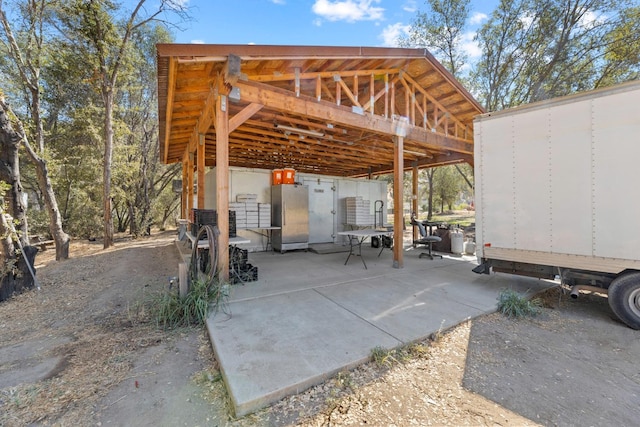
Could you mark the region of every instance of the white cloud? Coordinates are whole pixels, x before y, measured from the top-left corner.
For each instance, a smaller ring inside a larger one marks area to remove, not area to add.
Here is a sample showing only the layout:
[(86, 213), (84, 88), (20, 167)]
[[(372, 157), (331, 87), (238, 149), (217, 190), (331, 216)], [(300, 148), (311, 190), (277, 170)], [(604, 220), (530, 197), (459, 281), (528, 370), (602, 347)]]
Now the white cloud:
[(598, 25), (600, 25), (606, 22), (607, 16), (604, 14), (598, 15), (592, 11), (587, 11), (582, 17), (580, 21), (580, 25), (584, 28), (592, 28)]
[(519, 19), (525, 30), (527, 30), (531, 27), (534, 22), (534, 16), (530, 15), (523, 15), (525, 16), (521, 16)]
[(388, 47), (398, 47), (398, 37), (408, 35), (411, 26), (401, 23), (397, 23), (392, 25), (388, 25), (382, 32), (379, 37), (383, 40), (383, 46)]
[(340, 1), (322, 0), (316, 0), (312, 7), (312, 11), (316, 14), (330, 21), (342, 21), (353, 22), (365, 20), (384, 20), (384, 8), (373, 6), (381, 2), (378, 0), (344, 0)]
[(205, 44), (204, 40), (198, 39), (194, 39), (196, 40), (191, 40), (191, 43), (194, 44)]
[(473, 63), (479, 58), (482, 56), (482, 51), (479, 45), (474, 39), (476, 32), (467, 32), (462, 35), (461, 48)]
[(286, 1), (284, 0), (269, 0), (273, 3), (278, 5), (282, 5), (286, 4)]
[(403, 6), (403, 10), (407, 12), (412, 13), (416, 12), (418, 10), (417, 3), (415, 0), (407, 0), (405, 4)]
[(488, 19), (488, 15), (484, 13), (480, 12), (476, 12), (470, 17), (469, 22), (472, 25), (479, 25), (481, 24)]

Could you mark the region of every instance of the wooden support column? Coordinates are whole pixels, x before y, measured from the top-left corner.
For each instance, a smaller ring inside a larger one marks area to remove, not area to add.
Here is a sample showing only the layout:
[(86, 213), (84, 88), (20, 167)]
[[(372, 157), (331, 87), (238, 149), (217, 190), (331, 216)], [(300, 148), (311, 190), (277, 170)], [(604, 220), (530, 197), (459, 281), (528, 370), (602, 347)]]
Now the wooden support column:
[(182, 181), (181, 204), (181, 219), (188, 219), (187, 194), (188, 196), (188, 158), (186, 150), (182, 160)]
[(395, 83), (391, 81), (390, 105), (390, 116), (392, 119), (395, 115)]
[[(417, 164), (414, 162), (412, 169), (412, 211), (416, 213), (416, 217), (418, 214), (418, 207), (419, 203), (418, 196), (419, 192), (418, 183), (418, 176), (419, 172)], [(412, 227), (413, 231), (412, 237), (415, 242), (419, 237), (419, 232), (417, 227)]]
[(189, 152), (187, 154), (187, 204), (186, 202), (187, 210), (188, 215), (193, 207), (194, 208), (193, 204), (194, 192), (194, 176), (193, 171), (194, 169), (193, 164), (194, 160), (193, 157), (193, 153)]
[(198, 134), (197, 157), (197, 209), (205, 209), (205, 134)]
[(228, 97), (225, 95), (218, 95), (216, 102), (215, 127), (216, 131), (216, 196), (217, 216), (218, 226), (220, 233), (218, 237), (218, 266), (220, 274), (220, 278), (225, 281), (229, 280), (229, 175), (229, 134)]
[(403, 268), (403, 231), (404, 227), (403, 208), (403, 175), (404, 171), (403, 156), (403, 136), (396, 136), (394, 139), (394, 223), (394, 239), (393, 252), (394, 256), (393, 263), (393, 268)]
[(389, 117), (389, 75), (385, 73), (384, 78), (384, 82), (385, 86), (384, 91), (384, 117), (387, 118)]

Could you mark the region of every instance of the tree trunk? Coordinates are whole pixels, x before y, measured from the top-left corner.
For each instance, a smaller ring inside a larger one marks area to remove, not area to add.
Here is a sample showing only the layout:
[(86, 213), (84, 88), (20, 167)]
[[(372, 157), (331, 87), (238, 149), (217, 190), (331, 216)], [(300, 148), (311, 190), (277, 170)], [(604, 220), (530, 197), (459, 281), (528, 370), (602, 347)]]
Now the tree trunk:
[(105, 117), (104, 119), (105, 127), (104, 131), (105, 139), (103, 173), (103, 191), (104, 213), (104, 235), (103, 248), (106, 249), (113, 246), (113, 223), (111, 199), (111, 172), (113, 149), (113, 93), (111, 88), (103, 88), (102, 93), (105, 106)]
[(139, 235), (139, 231), (137, 222), (136, 217), (134, 204), (130, 202), (127, 202), (129, 211), (129, 224), (130, 234), (136, 239)]
[(155, 172), (154, 168), (150, 165), (150, 161), (149, 156), (152, 151), (150, 148), (152, 135), (145, 128), (141, 148), (140, 181), (140, 186), (136, 196), (136, 206), (139, 207), (140, 213), (138, 221), (137, 232), (143, 232), (146, 236), (150, 235), (151, 227), (151, 190), (150, 176)]
[(28, 227), (26, 213), (26, 207), (23, 201), (24, 197), (23, 188), (20, 180), (19, 157), (19, 146), (21, 139), (21, 135), (13, 128), (10, 118), (12, 115), (4, 99), (0, 96), (0, 181), (3, 181), (10, 186), (9, 191), (5, 194), (0, 194), (0, 199), (4, 198), (4, 200), (8, 214), (12, 217), (16, 224), (15, 228), (18, 233), (18, 237), (25, 247), (28, 243)]
[(163, 213), (160, 226), (163, 232), (166, 228), (166, 223), (172, 213), (178, 208), (181, 201), (181, 198), (177, 198), (169, 204), (163, 211)]
[(436, 168), (429, 168), (426, 173), (427, 173), (428, 179), (428, 193), (429, 191), (428, 200), (428, 211), (427, 220), (431, 220), (433, 213), (433, 186), (434, 188), (433, 181), (435, 169)]
[(25, 246), (20, 255), (13, 259), (9, 264), (5, 264), (0, 275), (0, 302), (8, 299), (15, 293), (19, 293), (34, 287), (35, 281), (31, 274), (31, 270), (35, 273), (35, 259), (38, 249), (33, 246)]
[(56, 255), (56, 261), (64, 260), (69, 258), (69, 253), (70, 237), (63, 229), (62, 220), (58, 206), (56, 197), (52, 187), (48, 172), (47, 166), (45, 161), (37, 156), (29, 154), (31, 159), (36, 168), (36, 172), (39, 186), (43, 192), (43, 196), (49, 219), (49, 230), (55, 243)]
[[(29, 158), (35, 167), (38, 185), (43, 197), (49, 220), (49, 230), (55, 243), (56, 253), (56, 260), (68, 259), (70, 239), (63, 229), (62, 220), (55, 195), (48, 172), (46, 161), (36, 154), (27, 140), (22, 124), (18, 121), (17, 125), (20, 130), (16, 134), (23, 143)], [(4, 99), (0, 99), (0, 106), (4, 111), (9, 112), (10, 110)]]
[[(37, 249), (28, 246), (28, 229), (26, 217), (26, 208), (23, 202), (23, 192), (20, 177), (18, 148), (22, 138), (20, 134), (14, 130), (10, 120), (9, 111), (4, 99), (0, 97), (0, 180), (10, 186), (8, 190), (0, 192), (0, 198), (2, 202), (0, 206), (0, 231), (2, 251), (0, 270), (0, 301), (6, 299), (14, 292), (33, 287), (34, 283), (33, 278), (28, 271), (27, 262), (33, 263)], [(19, 258), (15, 243), (23, 247), (22, 256)], [(27, 257), (25, 262), (23, 257)]]

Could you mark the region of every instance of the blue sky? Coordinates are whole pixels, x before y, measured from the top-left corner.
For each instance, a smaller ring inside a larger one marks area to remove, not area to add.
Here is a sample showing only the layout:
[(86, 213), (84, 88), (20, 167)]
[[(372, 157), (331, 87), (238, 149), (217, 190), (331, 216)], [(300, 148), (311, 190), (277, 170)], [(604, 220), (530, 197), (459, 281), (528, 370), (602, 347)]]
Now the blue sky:
[[(175, 30), (176, 43), (241, 44), (313, 45), (338, 46), (394, 46), (398, 36), (413, 22), (417, 12), (427, 10), (423, 0), (216, 0), (181, 0), (190, 9), (193, 20), (182, 24), (184, 31)], [(497, 0), (472, 0), (469, 27), (469, 32), (466, 37), (466, 50), (473, 59), (476, 53), (472, 41), (474, 29), (488, 17)]]

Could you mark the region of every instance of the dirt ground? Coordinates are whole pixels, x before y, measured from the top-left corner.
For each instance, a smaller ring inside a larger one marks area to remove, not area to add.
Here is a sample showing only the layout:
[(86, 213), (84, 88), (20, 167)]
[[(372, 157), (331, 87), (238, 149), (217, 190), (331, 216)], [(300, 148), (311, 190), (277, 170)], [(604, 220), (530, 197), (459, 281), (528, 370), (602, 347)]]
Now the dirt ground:
[(262, 412), (240, 419), (233, 419), (224, 387), (205, 330), (194, 328), (166, 332), (158, 329), (150, 320), (145, 302), (169, 287), (170, 279), (177, 275), (178, 253), (173, 245), (174, 232), (164, 232), (141, 240), (119, 239), (113, 249), (102, 250), (100, 242), (72, 242), (71, 260), (56, 263), (52, 249), (39, 254), (36, 260), (40, 290), (26, 293), (0, 305), (0, 426), (53, 425), (238, 426), (441, 425), (636, 425), (640, 415), (640, 366), (637, 362), (640, 346), (639, 334), (615, 320), (604, 298), (587, 295), (573, 301), (555, 289), (545, 295), (546, 307), (537, 318), (513, 320), (497, 314), (484, 316), (461, 325), (426, 342), (414, 344), (338, 376), (303, 393), (287, 398)]

